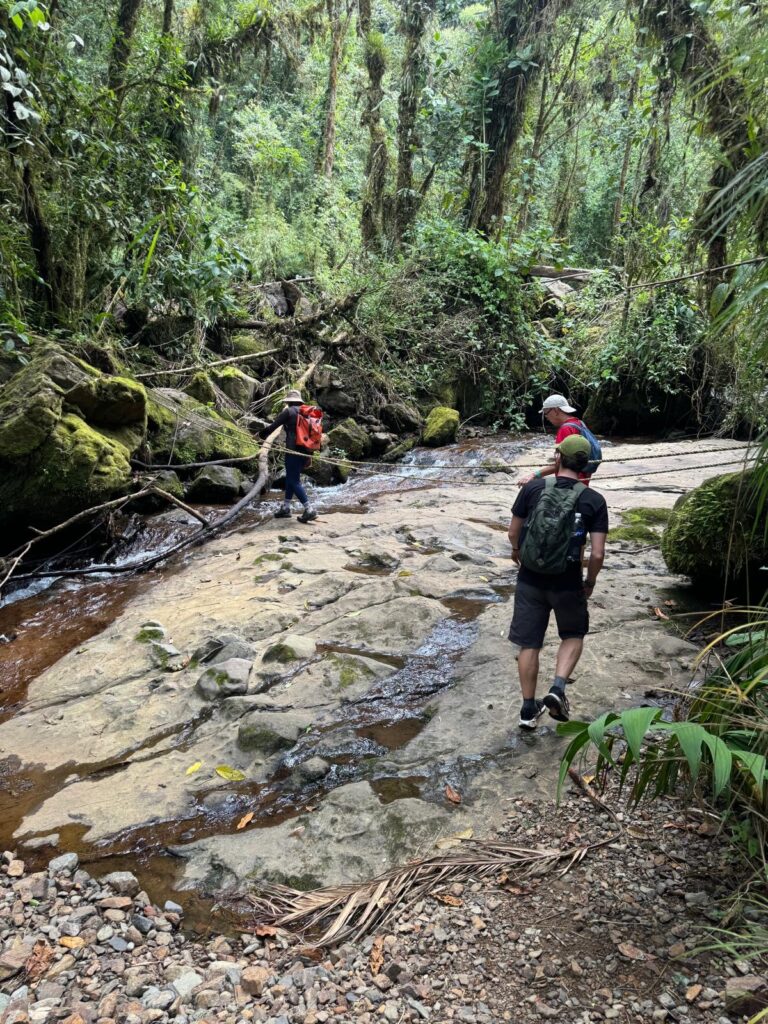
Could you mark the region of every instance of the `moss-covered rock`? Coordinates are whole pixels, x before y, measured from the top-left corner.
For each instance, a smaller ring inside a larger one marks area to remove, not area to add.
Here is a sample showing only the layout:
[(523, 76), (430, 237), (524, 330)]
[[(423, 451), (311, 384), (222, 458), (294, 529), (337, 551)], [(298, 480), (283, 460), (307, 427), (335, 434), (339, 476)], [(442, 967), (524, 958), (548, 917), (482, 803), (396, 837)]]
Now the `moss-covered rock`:
[(759, 568), (768, 562), (768, 543), (765, 536), (764, 521), (758, 521), (758, 504), (753, 493), (751, 472), (726, 474), (709, 480), (678, 500), (662, 538), (662, 554), (671, 572), (689, 576), (694, 582), (705, 587), (720, 588), (726, 585), (741, 586), (757, 575)]
[(398, 461), (411, 451), (416, 445), (416, 438), (411, 437), (403, 440), (388, 451), (383, 457), (383, 461), (389, 463)]
[(148, 417), (147, 440), (154, 462), (168, 462), (180, 465), (224, 458), (257, 457), (259, 445), (250, 434), (222, 418), (214, 411), (191, 398), (183, 392), (173, 389), (159, 388), (150, 390), (148, 398)]
[(425, 424), (422, 439), (424, 444), (431, 446), (440, 446), (454, 442), (457, 435), (460, 419), (459, 412), (455, 409), (444, 406), (438, 406), (430, 412)]
[(217, 465), (203, 468), (190, 485), (187, 494), (188, 499), (192, 502), (209, 503), (222, 503), (236, 500), (239, 495), (242, 475), (236, 468)]
[(370, 453), (371, 443), (368, 434), (354, 419), (348, 418), (340, 423), (328, 433), (329, 444), (335, 449), (343, 452), (352, 460), (362, 459)]
[(143, 441), (146, 398), (143, 386), (126, 379), (105, 377), (87, 364), (46, 341), (36, 345), (29, 363), (6, 379), (0, 401), (0, 527), (49, 525), (94, 504), (99, 504), (127, 491), (131, 482), (130, 456)]
[(194, 374), (191, 380), (183, 389), (185, 393), (203, 405), (214, 405), (216, 401), (216, 393), (209, 377), (204, 371), (199, 371)]
[(101, 503), (127, 491), (131, 482), (130, 453), (124, 446), (100, 433), (75, 414), (69, 413), (62, 416), (47, 439), (22, 461), (14, 460), (0, 470), (0, 523), (16, 523), (45, 524), (63, 519), (87, 507)]
[(228, 398), (241, 408), (246, 410), (252, 399), (256, 382), (236, 367), (231, 366), (211, 371), (212, 379)]
[(422, 418), (420, 412), (413, 406), (401, 401), (395, 401), (384, 405), (379, 412), (382, 422), (391, 429), (398, 433), (419, 431), (422, 424)]
[(127, 426), (139, 426), (142, 435), (146, 426), (147, 410), (147, 397), (145, 388), (139, 383), (128, 378), (120, 377), (99, 376), (95, 378), (88, 378), (66, 393), (66, 403), (76, 406), (88, 422), (98, 425), (119, 428)]

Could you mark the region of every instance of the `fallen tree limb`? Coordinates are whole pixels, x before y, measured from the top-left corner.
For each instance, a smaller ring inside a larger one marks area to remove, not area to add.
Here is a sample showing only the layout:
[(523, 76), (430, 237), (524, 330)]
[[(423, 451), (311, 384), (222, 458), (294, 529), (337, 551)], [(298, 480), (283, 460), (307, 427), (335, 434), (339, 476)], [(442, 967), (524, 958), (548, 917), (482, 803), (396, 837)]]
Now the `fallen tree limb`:
[(281, 352), (281, 348), (272, 348), (260, 352), (226, 358), (205, 363), (200, 363), (179, 368), (153, 370), (140, 373), (134, 375), (135, 379), (143, 379), (163, 375), (178, 375), (225, 365), (255, 360)]
[(159, 487), (152, 487), (150, 493), (154, 494), (166, 500), (182, 510), (197, 520), (205, 527), (209, 526), (209, 521), (199, 512), (169, 492)]

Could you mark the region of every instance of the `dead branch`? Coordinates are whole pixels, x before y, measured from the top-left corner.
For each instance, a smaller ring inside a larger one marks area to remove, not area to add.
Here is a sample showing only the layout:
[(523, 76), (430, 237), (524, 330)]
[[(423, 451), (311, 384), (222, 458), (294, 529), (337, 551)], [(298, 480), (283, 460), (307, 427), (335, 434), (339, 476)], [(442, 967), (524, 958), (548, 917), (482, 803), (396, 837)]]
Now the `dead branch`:
[(179, 499), (174, 495), (160, 487), (152, 487), (150, 492), (168, 501), (184, 511), (201, 523), (205, 528), (209, 525), (208, 520), (199, 512)]
[(178, 375), (211, 368), (219, 366), (258, 359), (281, 352), (281, 348), (272, 348), (260, 352), (226, 358), (206, 363), (199, 363), (179, 368), (161, 369), (134, 374), (135, 379), (142, 379), (162, 375)]

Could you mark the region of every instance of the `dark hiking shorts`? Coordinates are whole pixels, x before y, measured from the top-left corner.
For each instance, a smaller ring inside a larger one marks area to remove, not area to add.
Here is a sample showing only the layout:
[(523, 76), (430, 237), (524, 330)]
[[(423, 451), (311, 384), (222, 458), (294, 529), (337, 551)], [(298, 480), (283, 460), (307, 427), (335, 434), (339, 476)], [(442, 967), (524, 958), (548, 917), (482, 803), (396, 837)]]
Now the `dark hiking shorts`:
[(589, 632), (589, 617), (587, 601), (584, 591), (556, 591), (541, 589), (532, 585), (518, 582), (515, 594), (513, 616), (508, 638), (513, 643), (523, 648), (541, 649), (550, 618), (550, 612), (554, 611), (560, 639), (582, 638)]

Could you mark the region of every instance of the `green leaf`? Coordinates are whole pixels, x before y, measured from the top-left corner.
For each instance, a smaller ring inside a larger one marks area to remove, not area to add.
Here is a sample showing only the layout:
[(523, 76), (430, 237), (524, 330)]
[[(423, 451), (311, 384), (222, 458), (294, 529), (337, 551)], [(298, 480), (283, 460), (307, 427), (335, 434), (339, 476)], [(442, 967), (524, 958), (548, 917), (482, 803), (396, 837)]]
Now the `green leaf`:
[(620, 718), (620, 722), (625, 738), (635, 760), (640, 760), (641, 744), (651, 724), (661, 716), (661, 709), (654, 707), (644, 707), (631, 709), (623, 712)]
[(730, 292), (730, 284), (726, 282), (721, 282), (715, 288), (710, 299), (709, 310), (712, 317), (716, 317), (722, 308)]
[(690, 722), (676, 723), (672, 731), (687, 760), (692, 781), (695, 782), (699, 773), (701, 761), (701, 749), (707, 734), (703, 726)]
[(613, 724), (618, 720), (618, 716), (612, 712), (608, 712), (589, 724), (587, 731), (591, 742), (596, 746), (602, 757), (612, 764), (613, 760), (610, 751), (605, 743), (604, 737), (607, 727)]
[(709, 748), (713, 763), (714, 774), (713, 779), (713, 792), (715, 799), (722, 793), (730, 781), (733, 758), (730, 750), (721, 738), (704, 731), (704, 741)]
[(215, 769), (216, 774), (225, 779), (232, 782), (241, 781), (246, 778), (245, 774), (240, 770), (227, 765), (218, 765)]
[(162, 226), (162, 224), (159, 224), (154, 234), (147, 253), (143, 266), (140, 280), (142, 284), (145, 282), (152, 260)]
[(765, 756), (751, 751), (745, 751), (737, 749), (732, 749), (733, 757), (742, 762), (752, 775), (758, 787), (762, 790), (768, 775)]

